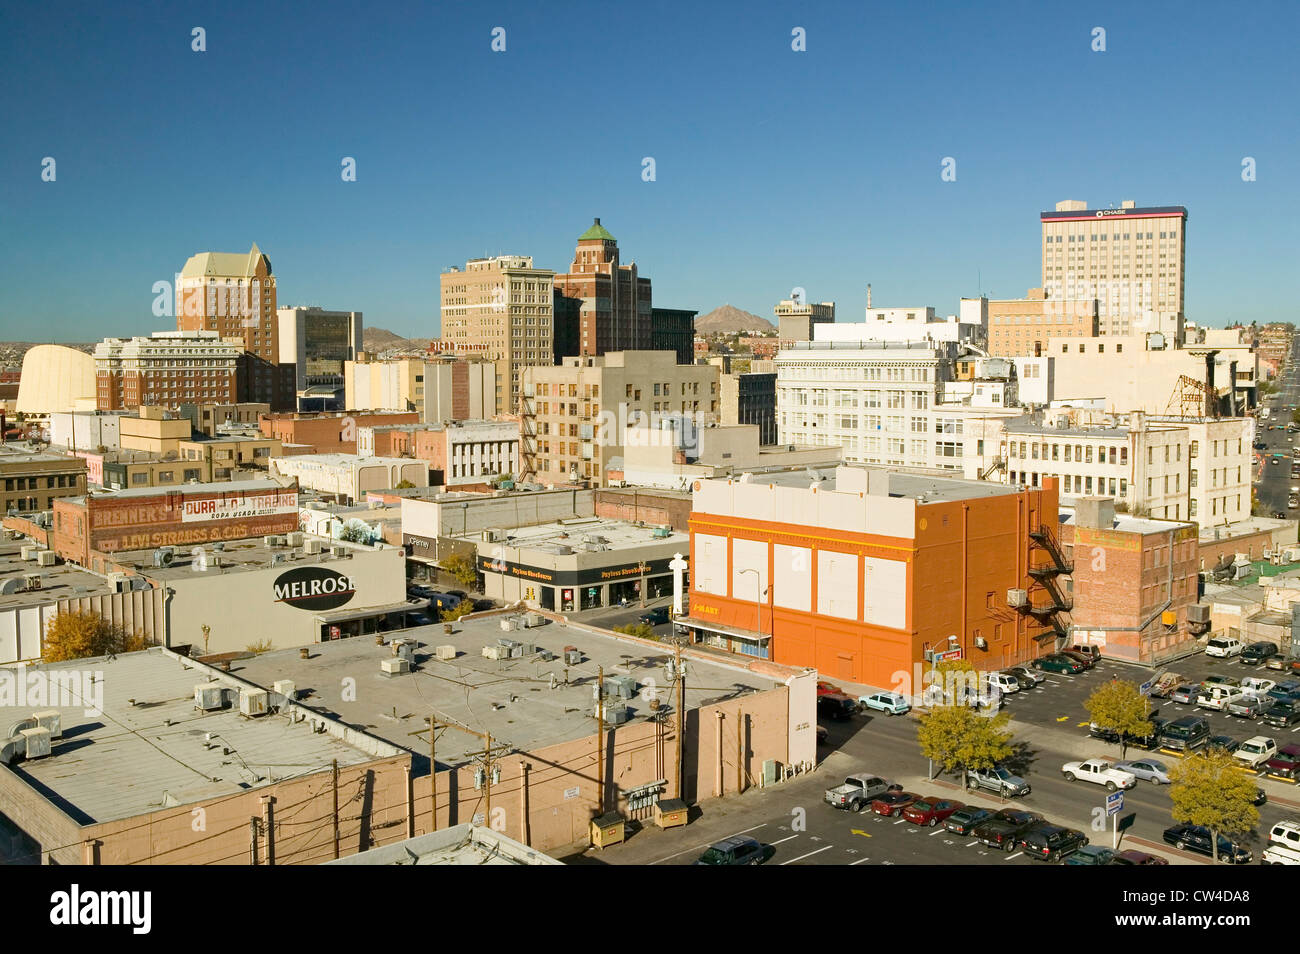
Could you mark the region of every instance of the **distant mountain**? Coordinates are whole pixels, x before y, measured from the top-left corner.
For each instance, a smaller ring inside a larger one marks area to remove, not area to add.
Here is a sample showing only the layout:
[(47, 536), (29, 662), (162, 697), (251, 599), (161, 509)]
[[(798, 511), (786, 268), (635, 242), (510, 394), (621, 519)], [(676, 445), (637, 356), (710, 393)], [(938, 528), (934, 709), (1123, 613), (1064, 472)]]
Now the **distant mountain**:
[(769, 320), (737, 308), (726, 303), (708, 313), (697, 317), (695, 321), (695, 332), (702, 335), (717, 334), (732, 334), (742, 332), (771, 332), (777, 329)]
[(420, 338), (408, 339), (386, 329), (374, 327), (364, 327), (363, 332), (363, 349), (369, 353), (376, 353), (395, 350), (420, 350), (428, 348), (431, 338)]

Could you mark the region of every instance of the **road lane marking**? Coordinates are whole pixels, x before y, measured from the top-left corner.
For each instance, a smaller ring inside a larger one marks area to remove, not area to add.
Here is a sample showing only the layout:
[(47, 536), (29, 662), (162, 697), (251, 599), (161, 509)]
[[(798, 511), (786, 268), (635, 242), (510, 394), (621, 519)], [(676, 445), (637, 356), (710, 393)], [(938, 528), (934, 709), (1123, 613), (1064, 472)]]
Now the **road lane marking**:
[(1069, 717), (1067, 716), (1063, 716), (1054, 720), (1058, 723), (1062, 723), (1068, 721)]
[(819, 853), (830, 849), (833, 845), (828, 845), (790, 860), (782, 863), (784, 866)]
[(1005, 860), (1008, 861), (1012, 860), (1023, 855), (1025, 852), (1021, 851), (1008, 856)]
[(967, 843), (964, 847), (972, 847), (977, 845), (980, 843), (977, 841), (972, 841)]
[(776, 845), (799, 837), (798, 833), (787, 837), (770, 842), (771, 845)]
[(944, 833), (944, 830), (936, 828), (935, 830), (929, 833), (929, 837), (933, 837)]
[(854, 866), (865, 862), (871, 860), (867, 857), (858, 860), (851, 863), (850, 866)]
[(869, 838), (873, 837), (868, 832), (858, 829), (852, 829), (851, 832), (853, 834)]

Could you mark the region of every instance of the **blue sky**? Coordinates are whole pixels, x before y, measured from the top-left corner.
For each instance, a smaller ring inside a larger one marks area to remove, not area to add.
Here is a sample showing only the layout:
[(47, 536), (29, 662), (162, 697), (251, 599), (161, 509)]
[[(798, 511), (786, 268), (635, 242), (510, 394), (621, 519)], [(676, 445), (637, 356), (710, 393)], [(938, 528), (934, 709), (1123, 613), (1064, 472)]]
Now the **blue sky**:
[[(654, 284), (655, 304), (706, 311), (727, 302), (770, 318), (772, 305), (798, 285), (814, 300), (837, 300), (841, 320), (861, 318), (868, 281), (876, 304), (932, 305), (946, 315), (963, 295), (1018, 296), (1039, 283), (1038, 213), (1069, 197), (1095, 206), (1184, 204), (1189, 210), (1187, 317), (1207, 324), (1294, 319), (1290, 281), (1297, 272), (1297, 69), (1293, 50), (1300, 5), (1264, 2), (1237, 7), (1192, 3), (481, 3), (340, 4), (9, 4), (0, 26), (0, 339), (81, 341), (175, 326), (151, 315), (152, 288), (200, 250), (245, 252), (255, 240), (273, 261), (281, 303), (363, 310), (366, 323), (411, 335), (437, 334), (439, 271), (483, 254), (532, 254), (540, 266), (564, 270), (577, 236), (597, 215)], [(191, 51), (191, 27), (206, 28), (207, 53)], [(357, 182), (340, 180), (342, 157), (356, 157)], [(790, 50), (793, 27), (807, 29), (807, 53)], [(957, 181), (941, 182), (940, 161), (957, 159)], [(491, 29), (506, 28), (506, 52), (491, 52)], [(56, 158), (57, 181), (41, 182), (41, 160)], [(1240, 162), (1254, 156), (1258, 180), (1243, 183)], [(1090, 49), (1095, 26), (1106, 29), (1106, 53)], [(655, 157), (657, 181), (641, 180), (644, 156)]]

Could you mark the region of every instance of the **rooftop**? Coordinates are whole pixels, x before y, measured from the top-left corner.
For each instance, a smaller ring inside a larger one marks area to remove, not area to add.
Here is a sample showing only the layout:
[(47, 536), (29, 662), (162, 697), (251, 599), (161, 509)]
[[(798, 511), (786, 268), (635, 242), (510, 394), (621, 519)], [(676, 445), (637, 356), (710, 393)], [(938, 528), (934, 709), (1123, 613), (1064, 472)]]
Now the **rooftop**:
[[(372, 547), (305, 534), (304, 539), (318, 540), (322, 546), (319, 554), (306, 554), (303, 549), (286, 546), (267, 546), (261, 537), (221, 542), (221, 551), (214, 545), (203, 547), (173, 547), (174, 561), (167, 567), (154, 567), (154, 548), (115, 552), (110, 555), (115, 564), (133, 568), (142, 575), (155, 580), (174, 580), (195, 577), (205, 574), (218, 575), (262, 569), (281, 564), (287, 569), (295, 566), (339, 563), (351, 559), (355, 552), (370, 552)], [(210, 565), (207, 570), (195, 570), (192, 552), (196, 549), (205, 549), (210, 557), (216, 555), (220, 557), (220, 567)], [(330, 547), (345, 547), (345, 556), (333, 556)]]
[[(1116, 513), (1110, 529), (1122, 532), (1144, 534), (1160, 533), (1194, 525), (1191, 521), (1153, 519), (1137, 517), (1122, 513)], [(1060, 510), (1060, 525), (1077, 526), (1075, 510), (1062, 506)]]
[[(314, 732), (309, 721), (295, 722), (285, 714), (248, 718), (241, 715), (238, 706), (207, 712), (195, 709), (194, 686), (212, 681), (214, 671), (159, 648), (110, 658), (86, 659), (27, 668), (28, 681), (35, 671), (60, 675), (68, 697), (49, 700), (50, 704), (0, 710), (14, 721), (42, 707), (60, 711), (63, 740), (54, 740), (50, 757), (19, 762), (9, 768), (82, 824), (127, 818), (173, 805), (182, 805), (254, 788), (290, 777), (328, 770), (334, 759), (342, 765), (360, 764), (380, 755), (398, 754), (376, 739), (366, 740), (367, 750), (341, 739), (345, 730)], [(237, 691), (238, 682), (217, 674), (216, 680)]]
[[(73, 599), (112, 591), (107, 578), (69, 563), (58, 563), (53, 566), (41, 566), (35, 561), (23, 561), (21, 554), (21, 546), (34, 544), (5, 540), (0, 546), (0, 610), (51, 603), (61, 599)], [(25, 577), (37, 573), (41, 577), (39, 590), (26, 590)], [(17, 581), (15, 592), (5, 594), (3, 590), (9, 580)]]
[[(415, 671), (392, 677), (380, 673), (380, 662), (393, 656), (391, 649), (363, 636), (313, 645), (310, 659), (302, 659), (297, 649), (265, 653), (233, 664), (232, 673), (267, 687), (279, 679), (291, 679), (299, 689), (310, 689), (303, 703), (422, 756), (427, 771), (428, 715), (492, 735), (494, 742), (526, 751), (595, 734), (593, 699), (598, 667), (603, 667), (606, 683), (615, 675), (632, 675), (640, 686), (669, 684), (663, 666), (671, 657), (670, 646), (654, 647), (610, 633), (555, 621), (528, 630), (503, 631), (499, 614), (457, 622), (452, 635), (445, 634), (442, 624), (405, 630), (402, 635), (419, 639)], [(690, 659), (686, 695), (687, 708), (775, 687), (778, 683), (737, 667)], [(481, 751), (481, 741), (470, 734), (452, 731), (440, 736), (437, 752), (440, 765), (461, 765)], [(484, 646), (496, 646), (503, 637), (534, 645), (539, 652), (520, 657), (496, 660), (482, 656)], [(631, 698), (632, 721), (646, 721), (654, 713), (642, 694)], [(432, 650), (439, 645), (453, 645), (459, 654), (452, 660), (437, 659)], [(584, 661), (566, 667), (562, 650), (575, 646)], [(344, 679), (355, 680), (356, 692), (343, 700)], [(543, 649), (558, 657), (546, 660)]]
[[(291, 489), (276, 481), (267, 479), (241, 480), (153, 487), (144, 487), (110, 491), (97, 491), (93, 496), (97, 499), (110, 498), (127, 498), (160, 496), (168, 494), (229, 493), (255, 493)], [(83, 504), (86, 497), (66, 498), (69, 502)]]
[[(882, 468), (857, 465), (842, 465), (846, 471), (876, 471), (887, 475), (888, 496), (892, 497), (913, 498), (924, 503), (952, 501), (983, 497), (995, 497), (1019, 493), (1015, 486), (992, 482), (888, 471)], [(830, 491), (838, 491), (837, 468), (806, 468), (799, 470), (787, 470), (775, 473), (765, 473), (754, 483), (807, 488), (815, 479), (821, 482), (821, 486)], [(852, 492), (859, 492), (856, 485)]]
[[(506, 531), (505, 545), (521, 549), (541, 549), (558, 545), (575, 547), (589, 537), (599, 537), (594, 542), (605, 545), (612, 551), (637, 549), (650, 545), (669, 547), (674, 546), (689, 548), (689, 534), (674, 531), (668, 536), (655, 536), (657, 525), (639, 526), (633, 522), (592, 516), (573, 518), (541, 524), (511, 528)], [(483, 532), (477, 531), (462, 535), (462, 539), (481, 540)]]
[(613, 235), (601, 225), (599, 217), (593, 219), (593, 225), (579, 236), (578, 241), (598, 240), (609, 241), (616, 241)]

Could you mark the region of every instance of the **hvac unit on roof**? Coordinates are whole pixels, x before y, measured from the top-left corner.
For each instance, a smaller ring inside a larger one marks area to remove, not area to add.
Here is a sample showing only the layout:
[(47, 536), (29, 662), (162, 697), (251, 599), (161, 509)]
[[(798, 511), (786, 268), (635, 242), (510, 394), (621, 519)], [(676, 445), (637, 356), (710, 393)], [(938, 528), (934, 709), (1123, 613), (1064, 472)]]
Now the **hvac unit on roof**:
[(24, 589), (28, 591), (42, 590), (42, 576), (39, 574), (24, 574)]
[(265, 715), (268, 710), (268, 694), (266, 690), (261, 688), (245, 688), (239, 690), (239, 710), (242, 716), (255, 717)]
[(194, 687), (195, 708), (204, 711), (214, 711), (224, 708), (224, 685), (218, 682), (210, 682), (203, 684), (199, 684)]

